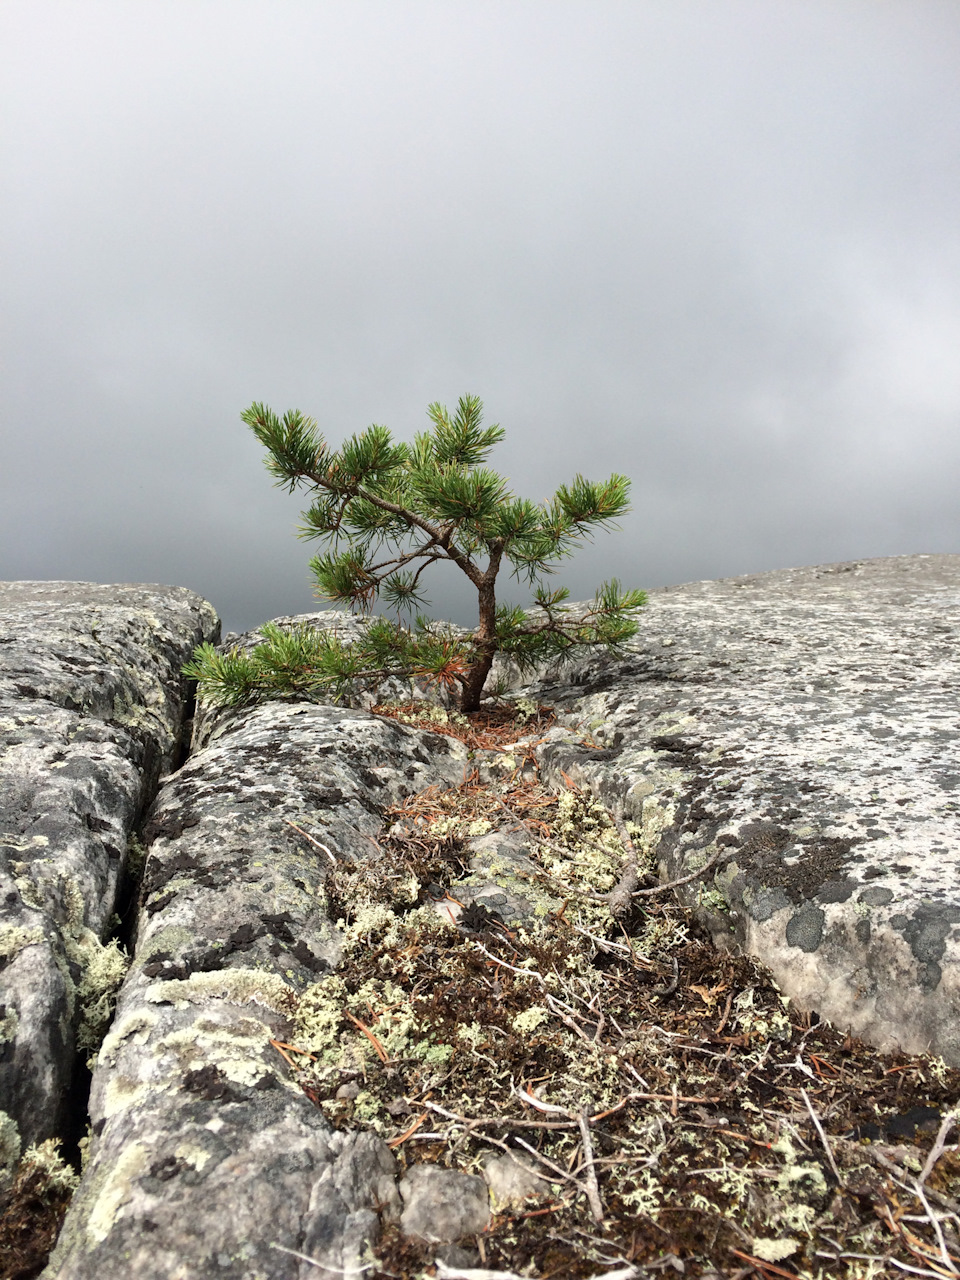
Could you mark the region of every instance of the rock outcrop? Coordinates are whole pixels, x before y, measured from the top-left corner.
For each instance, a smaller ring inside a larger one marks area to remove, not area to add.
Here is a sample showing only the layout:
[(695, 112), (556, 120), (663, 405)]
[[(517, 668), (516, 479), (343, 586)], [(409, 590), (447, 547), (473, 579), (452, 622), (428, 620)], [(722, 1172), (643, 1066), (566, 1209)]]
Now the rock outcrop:
[[(498, 1264), (537, 1268), (516, 1242), (539, 1231), (538, 1265), (639, 1274), (626, 1260), (696, 1257), (695, 1275), (734, 1256), (818, 1267), (826, 1242), (855, 1225), (872, 1252), (882, 1248), (878, 1184), (855, 1145), (863, 1115), (851, 1110), (846, 1133), (800, 1132), (824, 1097), (844, 1041), (813, 1013), (883, 1049), (935, 1054), (960, 1068), (960, 843), (956, 637), (960, 629), (960, 557), (931, 555), (789, 571), (655, 591), (627, 654), (578, 660), (513, 693), (555, 707), (559, 723), (495, 754), (364, 709), (283, 701), (198, 716), (190, 757), (163, 780), (141, 827), (146, 857), (132, 932), (133, 956), (92, 1076), (89, 1159), (45, 1275), (51, 1280), (168, 1280), (195, 1275), (290, 1280), (418, 1272), (412, 1258), (459, 1277), (482, 1265), (484, 1233), (498, 1220), (514, 1233)], [(38, 718), (17, 724), (36, 782), (24, 803), (3, 798), (5, 844), (22, 907), (14, 928), (42, 930), (10, 955), (37, 954), (25, 972), (84, 978), (76, 948), (100, 955), (127, 837), (155, 778), (176, 761), (182, 699), (178, 665), (213, 621), (196, 597), (177, 592), (117, 666), (119, 701), (103, 658), (66, 694), (54, 680), (9, 676)], [(902, 1091), (907, 1115), (879, 1115), (881, 1137), (949, 1122), (960, 1079), (943, 1064), (912, 1076), (898, 1059), (896, 1081), (870, 1060), (847, 1077)], [(651, 867), (692, 909), (717, 941), (688, 937), (683, 911), (641, 904), (613, 925), (606, 898), (621, 868), (622, 846), (604, 806), (631, 821), (643, 876)], [(48, 870), (51, 814), (71, 814), (64, 862)], [(3, 672), (25, 666), (49, 615), (22, 620), (24, 655)], [(73, 615), (76, 638), (100, 599), (92, 587)], [(950, 1210), (956, 1190), (930, 1176), (929, 1194)], [(772, 1120), (764, 1112), (784, 1079), (810, 1090), (787, 1089)], [(329, 612), (311, 617), (317, 625), (358, 626)], [(86, 638), (56, 645), (93, 660)], [(165, 668), (149, 646), (166, 627)], [(778, 987), (738, 951), (760, 958)]]
[(88, 1051), (109, 1020), (109, 996), (123, 974), (123, 957), (115, 945), (105, 945), (128, 858), (128, 841), (161, 773), (179, 763), (188, 689), (179, 669), (199, 642), (218, 637), (219, 623), (211, 606), (184, 588), (47, 582), (0, 583), (0, 1150), (10, 1165), (23, 1147), (60, 1134), (77, 1050)]
[(531, 691), (565, 709), (564, 720), (601, 747), (595, 752), (560, 742), (544, 747), (541, 759), (559, 783), (561, 770), (627, 811), (643, 828), (643, 840), (667, 879), (680, 878), (716, 858), (714, 870), (683, 893), (708, 922), (719, 945), (734, 945), (761, 959), (793, 1001), (881, 1048), (932, 1053), (960, 1067), (960, 681), (960, 556), (933, 555), (872, 560), (690, 584), (652, 593), (641, 631), (624, 660), (598, 657)]
[(453, 785), (463, 777), (467, 752), (454, 742), (355, 710), (304, 704), (272, 703), (220, 716), (204, 730), (208, 742), (162, 787), (143, 832), (148, 845), (135, 954), (119, 1000), (115, 1022), (101, 1049), (91, 1097), (92, 1156), (49, 1269), (62, 1280), (136, 1274), (144, 1280), (178, 1275), (186, 1258), (190, 1275), (283, 1278), (314, 1274), (310, 1256), (336, 1275), (361, 1265), (365, 1245), (376, 1239), (380, 1221), (400, 1216), (394, 1157), (378, 1136), (336, 1133), (292, 1079), (282, 1049), (297, 1040), (295, 1020), (303, 993), (340, 961), (341, 936), (329, 916), (323, 888), (332, 866), (372, 859), (383, 807), (438, 781)]

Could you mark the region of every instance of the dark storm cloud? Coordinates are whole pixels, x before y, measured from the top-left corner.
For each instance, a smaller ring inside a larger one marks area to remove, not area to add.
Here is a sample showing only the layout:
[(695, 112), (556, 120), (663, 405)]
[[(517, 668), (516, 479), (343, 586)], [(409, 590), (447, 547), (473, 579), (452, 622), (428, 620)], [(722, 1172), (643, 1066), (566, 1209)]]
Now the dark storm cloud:
[[(960, 547), (956, 494), (960, 408), (960, 83), (960, 12), (953, 3), (639, 3), (146, 3), (7, 2), (0, 11), (3, 110), (5, 417), (0, 497), (0, 576), (174, 581), (204, 591), (235, 627), (310, 605), (305, 547), (292, 538), (297, 501), (273, 490), (237, 413), (253, 399), (312, 412), (334, 440), (377, 420), (405, 437), (423, 426), (426, 403), (476, 391), (509, 434), (496, 459), (522, 492), (541, 497), (576, 472), (633, 476), (635, 513), (563, 574), (581, 596), (609, 571), (643, 585), (826, 560)], [(456, 613), (466, 601), (443, 581), (434, 603)]]

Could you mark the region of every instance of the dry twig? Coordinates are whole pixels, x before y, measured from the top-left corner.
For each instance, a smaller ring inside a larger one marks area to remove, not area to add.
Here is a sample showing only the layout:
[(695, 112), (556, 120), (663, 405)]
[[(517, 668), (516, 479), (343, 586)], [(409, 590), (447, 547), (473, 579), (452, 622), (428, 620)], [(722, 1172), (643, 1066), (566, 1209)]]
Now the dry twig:
[(805, 1090), (801, 1088), (800, 1093), (819, 1136), (838, 1186), (842, 1186), (843, 1182), (832, 1151), (825, 1132)]
[(958, 1125), (958, 1111), (949, 1111), (944, 1117), (924, 1166), (918, 1178), (918, 1183), (922, 1186), (932, 1171), (937, 1161), (944, 1152), (946, 1138), (951, 1129)]
[(578, 1112), (577, 1118), (582, 1138), (586, 1188), (586, 1195), (594, 1218), (597, 1223), (603, 1223), (604, 1211), (600, 1195), (598, 1182), (594, 1165), (594, 1155), (587, 1114), (585, 1110)]

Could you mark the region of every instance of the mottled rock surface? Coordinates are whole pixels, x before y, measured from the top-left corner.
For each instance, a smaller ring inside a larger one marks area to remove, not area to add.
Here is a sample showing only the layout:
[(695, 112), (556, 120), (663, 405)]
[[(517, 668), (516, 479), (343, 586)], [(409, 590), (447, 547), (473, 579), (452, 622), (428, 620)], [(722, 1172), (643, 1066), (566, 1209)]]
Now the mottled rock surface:
[(85, 1002), (97, 1000), (96, 971), (111, 966), (100, 945), (114, 911), (131, 832), (161, 773), (178, 761), (188, 690), (179, 670), (199, 642), (217, 638), (219, 623), (213, 608), (192, 592), (176, 587), (55, 582), (0, 582), (0, 1107), (20, 1130), (15, 1142), (6, 1120), (7, 1147), (30, 1144), (58, 1133), (74, 1064), (76, 1033)]
[(296, 1039), (295, 1020), (301, 993), (338, 963), (341, 935), (326, 914), (324, 883), (333, 863), (369, 860), (382, 824), (381, 809), (432, 783), (455, 784), (463, 778), (466, 752), (459, 743), (355, 710), (302, 703), (273, 703), (220, 715), (205, 728), (206, 743), (161, 789), (143, 833), (149, 842), (135, 955), (95, 1071), (90, 1108), (93, 1136), (91, 1159), (47, 1273), (65, 1280), (128, 1276), (308, 1277), (317, 1270), (295, 1254), (317, 1259), (334, 1274), (361, 1265), (366, 1242), (376, 1238), (379, 1222), (400, 1216), (393, 1155), (373, 1134), (335, 1132), (293, 1080), (278, 1047)]
[(412, 1167), (400, 1183), (400, 1191), (404, 1204), (401, 1225), (406, 1234), (429, 1243), (452, 1243), (483, 1231), (490, 1222), (489, 1196), (486, 1183), (481, 1178), (431, 1164), (417, 1164)]
[(667, 878), (681, 877), (718, 853), (721, 859), (704, 881), (683, 891), (703, 914), (721, 945), (734, 944), (761, 958), (793, 1000), (880, 1047), (935, 1053), (960, 1066), (960, 677), (957, 642), (960, 631), (960, 555), (878, 559), (691, 584), (653, 592), (639, 634), (623, 660), (602, 656), (557, 673), (534, 691), (563, 710), (563, 719), (598, 745), (590, 750), (557, 732), (541, 752), (546, 769), (560, 784), (560, 771), (591, 786), (643, 826), (644, 842)]
[[(536, 1171), (487, 1165), (486, 1181), (431, 1164), (413, 1165), (398, 1188), (399, 1167), (382, 1139), (371, 1132), (335, 1130), (293, 1078), (283, 1054), (298, 1042), (311, 987), (338, 966), (344, 944), (323, 889), (330, 867), (371, 861), (386, 807), (430, 785), (453, 786), (476, 761), (454, 740), (349, 709), (302, 703), (276, 703), (204, 718), (191, 759), (164, 783), (144, 827), (148, 849), (133, 962), (93, 1078), (91, 1157), (46, 1275), (52, 1280), (216, 1276), (281, 1280), (361, 1273), (382, 1224), (396, 1221), (407, 1234), (432, 1243), (470, 1238), (489, 1219), (490, 1201), (519, 1203), (538, 1192)], [(723, 946), (742, 947), (768, 963), (787, 995), (879, 1045), (939, 1053), (960, 1064), (957, 694), (955, 638), (960, 626), (960, 557), (908, 557), (683, 586), (653, 593), (639, 635), (624, 657), (597, 656), (547, 676), (530, 692), (559, 710), (563, 724), (538, 749), (546, 777), (584, 782), (642, 826), (642, 843), (664, 877), (681, 876), (718, 856), (706, 878), (683, 889)], [(562, 904), (537, 884), (526, 835), (513, 829), (472, 840), (467, 874), (450, 887), (465, 911), (486, 914), (514, 926)]]

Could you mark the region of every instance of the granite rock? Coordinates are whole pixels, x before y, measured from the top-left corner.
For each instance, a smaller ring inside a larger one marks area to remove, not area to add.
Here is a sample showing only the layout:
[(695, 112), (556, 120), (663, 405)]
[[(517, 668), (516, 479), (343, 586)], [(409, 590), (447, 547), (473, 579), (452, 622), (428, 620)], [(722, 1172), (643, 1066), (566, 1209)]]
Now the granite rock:
[(335, 1132), (294, 1080), (279, 1047), (296, 1039), (295, 1018), (301, 994), (339, 962), (341, 934), (326, 913), (324, 884), (334, 863), (361, 864), (375, 853), (383, 808), (434, 782), (452, 786), (463, 777), (467, 753), (457, 742), (353, 709), (308, 703), (276, 702), (213, 716), (205, 727), (206, 743), (161, 788), (143, 830), (148, 847), (134, 957), (94, 1073), (90, 1105), (93, 1138), (88, 1166), (46, 1274), (64, 1280), (138, 1276), (307, 1277), (317, 1274), (312, 1258), (335, 1275), (359, 1266), (382, 1221), (400, 1216), (394, 1158), (374, 1134)]
[(115, 910), (130, 837), (161, 772), (178, 763), (189, 692), (180, 669), (198, 643), (218, 636), (219, 622), (211, 606), (191, 592), (177, 587), (51, 582), (0, 583), (0, 1108), (15, 1124), (23, 1147), (60, 1133), (74, 1063), (78, 1027), (99, 1001), (101, 1017), (108, 983), (116, 980), (121, 953), (101, 945)]
[(483, 1231), (490, 1222), (489, 1198), (486, 1184), (481, 1178), (431, 1164), (416, 1164), (410, 1168), (400, 1184), (400, 1193), (405, 1203), (400, 1223), (405, 1234), (429, 1243), (453, 1243)]
[(960, 556), (930, 555), (869, 560), (685, 585), (653, 592), (638, 636), (621, 659), (603, 655), (553, 671), (531, 693), (555, 704), (572, 733), (555, 730), (540, 752), (546, 774), (561, 785), (561, 770), (625, 811), (642, 829), (642, 843), (665, 879), (679, 878), (718, 856), (706, 878), (682, 889), (722, 945), (733, 945), (761, 958), (793, 1001), (881, 1048), (937, 1054), (960, 1066), (960, 731), (957, 641), (960, 631)]

